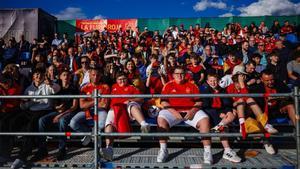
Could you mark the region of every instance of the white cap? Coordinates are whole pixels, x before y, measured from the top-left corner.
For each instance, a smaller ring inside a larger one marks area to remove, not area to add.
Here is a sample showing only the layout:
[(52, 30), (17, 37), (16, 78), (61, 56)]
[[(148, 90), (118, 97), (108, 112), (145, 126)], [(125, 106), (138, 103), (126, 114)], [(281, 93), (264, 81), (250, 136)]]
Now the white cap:
[(236, 65), (233, 70), (232, 75), (241, 74), (249, 74), (245, 72), (245, 67), (242, 65)]

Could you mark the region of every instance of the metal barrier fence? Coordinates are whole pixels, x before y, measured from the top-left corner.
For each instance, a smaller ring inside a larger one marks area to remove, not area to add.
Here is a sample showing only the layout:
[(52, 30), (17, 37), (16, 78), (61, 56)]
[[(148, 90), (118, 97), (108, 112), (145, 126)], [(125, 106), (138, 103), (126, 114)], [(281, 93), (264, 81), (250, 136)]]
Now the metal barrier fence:
[[(45, 133), (37, 132), (0, 132), (0, 136), (2, 135), (19, 136), (94, 136), (94, 164), (96, 169), (100, 168), (100, 159), (98, 151), (101, 144), (102, 137), (109, 136), (109, 137), (130, 136), (155, 137), (175, 137), (179, 136), (184, 137), (242, 137), (241, 133), (169, 133), (171, 132), (165, 133), (108, 133), (98, 132), (98, 98), (117, 98), (121, 97), (126, 98), (170, 98), (193, 97), (203, 98), (224, 97), (293, 97), (295, 106), (296, 114), (296, 133), (289, 133), (291, 134), (283, 133), (269, 136), (274, 138), (283, 137), (292, 137), (296, 138), (297, 156), (297, 168), (300, 168), (300, 126), (299, 103), (299, 91), (298, 87), (295, 87), (293, 93), (288, 93), (266, 94), (262, 93), (242, 94), (178, 94), (174, 95), (152, 94), (128, 95), (102, 95), (98, 93), (98, 90), (94, 90), (93, 95), (52, 95), (42, 96), (18, 95), (0, 96), (0, 99), (20, 99), (24, 98), (28, 99), (41, 98), (45, 99), (46, 98), (52, 99), (63, 98), (93, 98), (95, 103), (94, 106), (94, 115), (96, 120), (94, 120), (94, 132), (85, 132), (81, 133), (75, 132), (43, 132)], [(248, 137), (264, 137), (264, 134), (260, 133), (261, 134), (249, 134)]]

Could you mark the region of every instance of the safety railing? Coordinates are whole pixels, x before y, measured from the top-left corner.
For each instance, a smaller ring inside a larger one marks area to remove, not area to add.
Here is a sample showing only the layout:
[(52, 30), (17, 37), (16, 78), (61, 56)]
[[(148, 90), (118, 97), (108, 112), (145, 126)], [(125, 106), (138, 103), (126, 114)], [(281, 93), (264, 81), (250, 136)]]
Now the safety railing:
[[(117, 98), (121, 97), (126, 98), (172, 98), (193, 97), (202, 98), (225, 97), (294, 97), (294, 102), (296, 114), (296, 133), (282, 133), (274, 135), (269, 136), (273, 138), (284, 137), (292, 137), (296, 138), (297, 156), (297, 168), (300, 168), (300, 131), (299, 98), (299, 91), (298, 87), (295, 87), (292, 93), (286, 93), (266, 94), (262, 93), (240, 94), (178, 94), (174, 95), (154, 94), (127, 95), (103, 95), (98, 93), (98, 90), (94, 90), (93, 95), (49, 95), (45, 96), (39, 95), (40, 96), (24, 95), (14, 95), (0, 96), (0, 99), (29, 99), (46, 98), (50, 99), (65, 98), (94, 98), (94, 131), (90, 132), (81, 132), (83, 133), (75, 132), (14, 132), (0, 132), (0, 136), (2, 135), (17, 136), (69, 136), (67, 137), (76, 136), (94, 136), (94, 166), (96, 169), (100, 168), (100, 157), (98, 151), (101, 144), (102, 137), (138, 136), (147, 137), (187, 137), (242, 137), (241, 133), (170, 133), (172, 132), (164, 133), (104, 133), (98, 131), (98, 98)], [(257, 134), (249, 134), (248, 137), (263, 137), (265, 136), (262, 132)]]

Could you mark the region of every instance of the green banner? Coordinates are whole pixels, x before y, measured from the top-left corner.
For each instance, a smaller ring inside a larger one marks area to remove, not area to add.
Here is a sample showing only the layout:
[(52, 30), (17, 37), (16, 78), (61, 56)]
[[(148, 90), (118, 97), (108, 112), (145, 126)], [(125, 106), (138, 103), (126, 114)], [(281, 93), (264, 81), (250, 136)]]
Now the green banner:
[(58, 32), (60, 35), (61, 38), (63, 33), (67, 33), (68, 34), (70, 39), (74, 40), (74, 35), (76, 31), (76, 20), (59, 20), (57, 23), (57, 28)]
[(161, 35), (162, 34), (163, 34), (166, 29), (170, 26), (169, 19), (138, 19), (138, 26), (140, 30), (141, 33), (143, 31), (145, 27), (149, 27), (147, 28), (152, 31), (159, 30)]

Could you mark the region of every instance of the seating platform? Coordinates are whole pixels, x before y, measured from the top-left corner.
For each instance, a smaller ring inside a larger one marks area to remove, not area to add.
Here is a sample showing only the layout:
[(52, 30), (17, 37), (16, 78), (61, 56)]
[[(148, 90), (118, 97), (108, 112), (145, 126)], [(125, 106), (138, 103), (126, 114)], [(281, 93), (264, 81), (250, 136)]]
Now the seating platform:
[[(244, 149), (234, 149), (244, 160), (240, 163), (232, 163), (226, 160), (222, 159), (223, 149), (212, 149), (213, 152), (214, 164), (209, 166), (207, 165), (203, 165), (203, 148), (169, 148), (169, 157), (166, 163), (156, 163), (156, 156), (159, 148), (120, 148), (116, 147), (114, 150), (114, 160), (111, 162), (107, 162), (103, 161), (101, 164), (103, 168), (175, 168), (200, 168), (200, 166), (204, 168), (223, 169), (278, 169), (292, 169), (296, 163), (296, 149), (280, 149), (276, 155), (270, 155), (266, 153), (264, 149), (253, 149), (245, 151)], [(44, 161), (36, 162), (28, 168), (35, 168), (33, 169), (42, 168), (93, 168), (94, 153), (92, 148), (70, 148), (68, 151), (67, 159), (59, 162), (51, 161), (51, 155), (55, 154), (56, 150), (51, 151), (48, 159)], [(6, 165), (3, 168), (10, 166)], [(250, 156), (251, 153), (254, 156)]]

